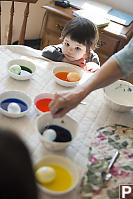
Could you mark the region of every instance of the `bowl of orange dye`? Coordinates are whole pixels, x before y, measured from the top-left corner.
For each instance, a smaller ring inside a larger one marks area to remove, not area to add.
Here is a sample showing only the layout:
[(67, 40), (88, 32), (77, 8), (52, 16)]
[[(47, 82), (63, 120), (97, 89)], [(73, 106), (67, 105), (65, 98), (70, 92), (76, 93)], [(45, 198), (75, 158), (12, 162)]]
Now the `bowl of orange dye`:
[(50, 93), (42, 93), (38, 95), (34, 98), (34, 103), (36, 111), (40, 114), (41, 113), (49, 112), (50, 110), (49, 105), (52, 100), (54, 95)]
[(53, 70), (53, 75), (55, 80), (57, 84), (67, 87), (73, 87), (78, 85), (82, 78), (83, 71), (77, 66), (72, 65), (68, 64), (64, 64), (64, 66), (56, 66)]

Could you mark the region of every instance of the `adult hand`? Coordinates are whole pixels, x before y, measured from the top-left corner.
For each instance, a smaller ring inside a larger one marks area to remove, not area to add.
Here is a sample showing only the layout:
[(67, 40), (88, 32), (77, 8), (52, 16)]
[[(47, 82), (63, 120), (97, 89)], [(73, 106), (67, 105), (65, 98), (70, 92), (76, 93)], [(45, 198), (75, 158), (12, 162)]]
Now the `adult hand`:
[(82, 99), (80, 92), (81, 91), (77, 91), (77, 89), (74, 89), (71, 91), (57, 93), (54, 95), (54, 99), (52, 100), (50, 104), (50, 108), (51, 114), (52, 114), (54, 118), (58, 118), (63, 116), (69, 111), (74, 108), (79, 104)]

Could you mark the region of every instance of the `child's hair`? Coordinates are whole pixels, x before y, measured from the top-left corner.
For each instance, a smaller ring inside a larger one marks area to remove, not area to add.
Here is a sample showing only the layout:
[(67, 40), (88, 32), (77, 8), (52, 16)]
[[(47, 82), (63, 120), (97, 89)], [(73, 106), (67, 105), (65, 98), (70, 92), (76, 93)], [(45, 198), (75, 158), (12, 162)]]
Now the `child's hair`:
[(63, 39), (67, 36), (69, 35), (71, 39), (72, 40), (73, 40), (84, 45), (86, 45), (87, 48), (90, 49), (90, 46), (93, 50), (96, 46), (98, 41), (99, 35), (98, 37), (98, 32), (97, 28), (94, 23), (87, 19), (82, 17), (75, 17), (71, 20), (70, 20), (64, 28), (62, 32), (61, 37)]
[(35, 180), (34, 174), (34, 170), (33, 170), (29, 152), (27, 148), (20, 138), (10, 130), (0, 129), (0, 191), (0, 198), (3, 199), (7, 199), (11, 198), (16, 199), (37, 199), (38, 196), (37, 191), (37, 186)]

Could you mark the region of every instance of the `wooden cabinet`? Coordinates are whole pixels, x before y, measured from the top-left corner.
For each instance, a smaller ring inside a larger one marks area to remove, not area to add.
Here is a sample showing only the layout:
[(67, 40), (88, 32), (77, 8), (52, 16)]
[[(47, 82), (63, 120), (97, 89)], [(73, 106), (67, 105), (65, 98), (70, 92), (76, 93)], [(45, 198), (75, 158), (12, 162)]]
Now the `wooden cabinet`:
[[(99, 56), (101, 65), (112, 55), (121, 49), (126, 45), (133, 35), (133, 23), (132, 23), (128, 26), (127, 27), (114, 22), (110, 22), (110, 23), (107, 27), (99, 29), (99, 39), (98, 46), (99, 46), (95, 51)], [(42, 49), (47, 46), (53, 44), (57, 44), (61, 43), (60, 36), (61, 36), (61, 32), (63, 28), (68, 21), (74, 17), (72, 11), (76, 9), (72, 8), (64, 8), (57, 6), (55, 6), (53, 1), (49, 1), (48, 5), (43, 6), (46, 12), (45, 19), (44, 30), (42, 35), (42, 39), (41, 48)]]

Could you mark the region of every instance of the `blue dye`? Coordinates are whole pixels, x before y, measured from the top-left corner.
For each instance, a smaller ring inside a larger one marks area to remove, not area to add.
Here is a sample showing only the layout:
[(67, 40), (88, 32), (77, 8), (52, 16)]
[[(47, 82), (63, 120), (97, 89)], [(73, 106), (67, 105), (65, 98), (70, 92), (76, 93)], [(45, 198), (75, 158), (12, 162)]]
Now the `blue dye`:
[(13, 102), (18, 104), (21, 110), (21, 112), (23, 112), (27, 110), (28, 108), (27, 104), (23, 101), (19, 99), (13, 98), (9, 98), (4, 100), (0, 103), (0, 108), (1, 108), (7, 111), (8, 106), (10, 103), (14, 103)]
[(52, 141), (57, 142), (68, 142), (72, 140), (72, 136), (69, 130), (66, 129), (60, 126), (56, 125), (49, 125), (45, 126), (43, 129), (42, 128), (40, 132), (41, 134), (45, 133), (45, 130), (50, 129), (51, 129), (55, 130), (56, 134), (56, 138)]

